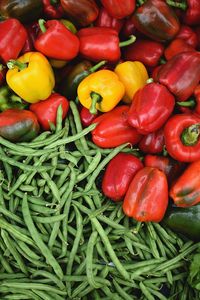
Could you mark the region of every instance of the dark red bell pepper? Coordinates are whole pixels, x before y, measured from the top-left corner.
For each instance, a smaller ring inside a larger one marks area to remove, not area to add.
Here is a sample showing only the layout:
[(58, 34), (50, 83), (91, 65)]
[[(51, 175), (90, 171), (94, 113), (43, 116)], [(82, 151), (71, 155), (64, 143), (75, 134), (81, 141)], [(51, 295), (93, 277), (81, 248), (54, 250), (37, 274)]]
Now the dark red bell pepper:
[(134, 21), (136, 28), (147, 36), (155, 40), (162, 42), (170, 41), (175, 37), (178, 32), (180, 28), (180, 24), (178, 19), (174, 11), (165, 1), (161, 0), (147, 0), (144, 4), (137, 8), (133, 16)]
[(179, 161), (184, 162), (192, 162), (200, 159), (200, 118), (192, 114), (178, 114), (171, 117), (167, 122), (164, 127), (164, 133), (166, 149), (170, 156)]
[(109, 163), (106, 168), (105, 172), (103, 176), (102, 185), (102, 190), (104, 194), (105, 195), (114, 201), (119, 201), (123, 199), (133, 178), (138, 171), (143, 168), (143, 165), (140, 159), (135, 156), (131, 154), (121, 152), (121, 153), (117, 154)]
[(132, 15), (125, 19), (124, 22), (123, 27), (121, 31), (122, 35), (126, 38), (127, 38), (131, 35), (137, 35), (138, 32), (135, 26), (133, 19), (133, 13)]
[(137, 91), (134, 97), (128, 112), (128, 123), (135, 128), (142, 134), (147, 134), (155, 131), (161, 128), (165, 123), (171, 114), (174, 108), (175, 102), (174, 96), (169, 92), (165, 86), (152, 82), (147, 84), (142, 88)]
[(82, 107), (80, 111), (80, 116), (81, 122), (84, 127), (86, 127), (92, 124), (93, 121), (97, 118), (98, 114), (99, 113), (95, 114), (91, 114), (89, 110), (90, 109), (85, 108), (87, 107)]
[(43, 4), (43, 9), (45, 17), (47, 17), (49, 19), (58, 19), (62, 18), (64, 14), (64, 10), (60, 3), (56, 0), (42, 0)]
[(200, 25), (200, 1), (198, 0), (187, 0), (187, 9), (185, 13), (185, 15), (183, 19), (183, 22), (188, 25), (192, 26), (196, 25)]
[(164, 55), (167, 60), (169, 60), (174, 56), (179, 53), (192, 51), (196, 50), (191, 46), (184, 40), (180, 38), (176, 38), (165, 48)]
[(180, 53), (171, 58), (167, 63), (163, 65), (160, 69), (158, 73), (158, 81), (162, 84), (166, 86), (176, 97), (180, 101), (185, 101), (191, 96), (194, 91), (200, 80), (200, 53), (196, 51), (186, 52)]
[(200, 26), (196, 26), (198, 27), (194, 27), (196, 28), (194, 29), (197, 36), (197, 50), (200, 50)]
[(140, 170), (136, 174), (130, 184), (127, 192), (124, 199), (123, 204), (123, 210), (126, 215), (133, 218), (138, 221), (143, 222), (160, 222), (163, 218), (167, 208), (168, 204), (168, 185), (166, 176), (163, 172), (156, 168), (145, 167)]
[(24, 27), (17, 19), (11, 18), (4, 21), (0, 22), (0, 60), (5, 63), (6, 63), (11, 59), (15, 59), (17, 58), (25, 43), (27, 37), (27, 33)]
[(0, 64), (0, 87), (4, 84), (6, 79), (6, 75), (7, 69), (4, 65)]
[(102, 5), (103, 5), (111, 16), (118, 19), (122, 19), (130, 15), (134, 12), (135, 8), (135, 0), (125, 0), (127, 1), (121, 0), (101, 0)]
[(36, 115), (32, 112), (28, 110), (10, 109), (7, 110), (0, 113), (0, 136), (1, 136), (10, 141), (14, 142), (29, 141), (36, 137), (38, 135), (39, 131), (39, 126)]
[(98, 146), (102, 148), (109, 148), (116, 147), (125, 143), (129, 143), (133, 145), (138, 143), (142, 136), (137, 131), (137, 130), (128, 124), (128, 113), (129, 107), (125, 105), (121, 105), (123, 106), (115, 107), (113, 110), (103, 114), (96, 118), (92, 123), (98, 123), (96, 127), (92, 132), (92, 139), (94, 143)]
[(50, 123), (52, 123), (56, 126), (56, 120), (58, 107), (61, 105), (62, 107), (62, 118), (63, 120), (66, 116), (69, 109), (69, 101), (64, 97), (57, 93), (53, 93), (50, 97), (45, 100), (41, 101), (38, 102), (30, 105), (29, 109), (33, 112), (34, 112), (37, 117), (38, 121), (43, 129), (45, 130), (49, 130), (50, 128)]
[(20, 54), (22, 55), (28, 52), (35, 51), (35, 49), (34, 44), (38, 34), (40, 30), (40, 28), (38, 22), (32, 22), (34, 23), (25, 26), (25, 28), (27, 32), (27, 37), (23, 48)]
[(46, 22), (40, 18), (39, 23), (41, 30), (35, 42), (35, 46), (36, 50), (42, 53), (48, 57), (61, 60), (70, 60), (76, 57), (78, 53), (79, 49), (79, 40), (76, 35), (66, 28), (60, 21), (56, 20), (50, 20)]
[(192, 28), (186, 25), (181, 25), (180, 29), (177, 35), (176, 34), (176, 38), (178, 38), (179, 40), (179, 38), (184, 40), (187, 44), (194, 48), (196, 48), (198, 43), (198, 39), (197, 34)]
[(159, 43), (159, 42), (146, 39), (137, 39), (134, 44), (132, 44), (125, 48), (124, 54), (123, 56), (126, 60), (135, 61), (139, 61), (143, 63), (146, 66), (152, 67), (157, 66), (161, 57), (162, 56), (164, 51), (164, 47), (163, 44)]
[(99, 8), (94, 0), (75, 0), (77, 1), (71, 0), (61, 0), (60, 2), (66, 14), (71, 18), (79, 25), (82, 27), (85, 27), (89, 25), (96, 20), (97, 17), (99, 12)]
[(163, 151), (164, 143), (164, 135), (163, 128), (158, 129), (160, 130), (155, 131), (144, 136), (140, 141), (138, 145), (139, 149), (145, 153), (149, 153), (153, 154), (160, 153)]
[(123, 25), (124, 21), (124, 20), (117, 19), (108, 14), (107, 10), (103, 7), (101, 7), (99, 11), (99, 14), (94, 24), (98, 27), (106, 27), (111, 28), (115, 30), (119, 33)]

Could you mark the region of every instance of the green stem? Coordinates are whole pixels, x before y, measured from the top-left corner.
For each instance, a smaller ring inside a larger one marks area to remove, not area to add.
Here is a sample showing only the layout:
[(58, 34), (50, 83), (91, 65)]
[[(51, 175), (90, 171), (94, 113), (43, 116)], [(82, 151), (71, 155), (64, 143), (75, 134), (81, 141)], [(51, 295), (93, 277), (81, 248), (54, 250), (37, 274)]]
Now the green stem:
[(91, 114), (95, 114), (97, 113), (96, 104), (100, 102), (102, 100), (102, 96), (94, 92), (91, 92), (90, 96), (92, 100), (91, 103), (90, 109), (89, 110)]
[(5, 68), (3, 64), (0, 64), (0, 71), (3, 71), (4, 67)]
[(194, 124), (186, 128), (183, 132), (181, 136), (181, 139), (184, 145), (188, 146), (192, 146), (196, 144), (198, 141), (200, 133), (200, 124), (198, 123), (199, 124)]
[(41, 33), (45, 33), (46, 32), (46, 28), (44, 24), (47, 22), (43, 19), (39, 19), (38, 23), (41, 31), (43, 32)]
[(182, 2), (175, 2), (171, 0), (166, 0), (166, 3), (170, 6), (177, 8), (179, 8), (185, 10), (187, 9), (187, 3), (185, 2), (180, 3)]
[(154, 82), (153, 78), (149, 78), (146, 80), (146, 84), (149, 84)]
[(137, 0), (137, 1), (139, 5), (142, 5), (146, 2), (143, 0)]
[(102, 61), (97, 64), (93, 66), (89, 69), (89, 72), (92, 73), (99, 69), (101, 66), (105, 65), (107, 61), (103, 60), (105, 61)]
[(25, 63), (20, 62), (16, 60), (9, 60), (7, 64), (7, 66), (9, 69), (13, 69), (15, 66), (19, 68), (20, 71), (25, 69), (27, 68), (27, 64)]
[(188, 101), (177, 102), (178, 105), (185, 107), (191, 107), (192, 108), (196, 106), (196, 101), (193, 99), (192, 99)]
[(22, 100), (19, 96), (15, 95), (11, 95), (10, 97), (13, 102), (17, 102), (22, 103)]
[(165, 64), (166, 62), (167, 61), (163, 58), (162, 57), (159, 61), (159, 64)]
[(136, 37), (133, 35), (131, 35), (129, 39), (130, 40), (124, 41), (119, 43), (119, 47), (121, 47), (119, 48), (127, 46), (135, 42), (136, 41)]
[(53, 5), (53, 6), (58, 4), (58, 1), (56, 0), (50, 0), (50, 4)]

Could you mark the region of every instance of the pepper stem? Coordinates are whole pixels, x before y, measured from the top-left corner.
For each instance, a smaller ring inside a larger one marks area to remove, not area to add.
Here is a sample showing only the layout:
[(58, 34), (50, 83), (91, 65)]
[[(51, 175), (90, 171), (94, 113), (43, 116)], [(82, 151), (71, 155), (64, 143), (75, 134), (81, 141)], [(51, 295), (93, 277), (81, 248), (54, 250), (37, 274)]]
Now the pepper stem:
[(138, 0), (136, 1), (140, 4), (138, 5), (143, 5), (145, 1), (143, 0)]
[(0, 71), (3, 71), (4, 67), (4, 65), (2, 64), (0, 64)]
[(119, 47), (121, 47), (119, 48), (127, 46), (135, 42), (136, 41), (136, 37), (133, 35), (131, 35), (129, 39), (130, 40), (124, 41), (119, 43)]
[(196, 106), (196, 101), (193, 99), (192, 99), (188, 101), (177, 102), (178, 105), (185, 107), (191, 107), (192, 108)]
[(58, 1), (56, 0), (50, 0), (50, 4), (53, 5), (53, 6), (58, 4)]
[(199, 124), (194, 124), (190, 126), (184, 130), (181, 136), (181, 139), (184, 145), (188, 146), (192, 146), (196, 144), (198, 141), (200, 134), (200, 124), (198, 123)]
[(9, 69), (13, 69), (15, 66), (19, 68), (20, 71), (25, 69), (27, 68), (27, 64), (25, 63), (20, 62), (16, 60), (9, 60), (7, 64), (7, 66)]
[(100, 94), (93, 92), (91, 92), (90, 96), (92, 100), (91, 102), (91, 106), (90, 106), (89, 110), (91, 114), (95, 114), (97, 113), (96, 104), (100, 102), (102, 100), (102, 96)]
[(46, 32), (46, 28), (44, 24), (47, 22), (43, 19), (39, 19), (38, 23), (41, 31), (43, 32), (41, 33), (45, 33)]
[(180, 3), (182, 2), (175, 2), (171, 0), (166, 0), (166, 3), (170, 6), (177, 8), (179, 8), (183, 10), (186, 10), (187, 8), (187, 3), (185, 2)]
[(149, 84), (154, 82), (154, 79), (153, 78), (149, 78), (146, 80), (146, 84)]
[(17, 102), (22, 103), (22, 100), (19, 96), (15, 95), (11, 95), (10, 98), (13, 102)]
[(89, 69), (89, 72), (92, 73), (99, 69), (101, 66), (105, 65), (107, 61), (103, 60), (105, 61), (102, 61), (97, 64), (93, 66)]

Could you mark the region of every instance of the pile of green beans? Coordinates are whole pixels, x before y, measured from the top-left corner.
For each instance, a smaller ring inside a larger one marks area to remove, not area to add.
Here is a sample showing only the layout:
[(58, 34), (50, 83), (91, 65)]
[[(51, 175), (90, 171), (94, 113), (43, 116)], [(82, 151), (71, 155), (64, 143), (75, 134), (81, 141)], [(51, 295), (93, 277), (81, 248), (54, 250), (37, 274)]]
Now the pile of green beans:
[(30, 143), (12, 143), (0, 137), (0, 288), (0, 299), (27, 299), (38, 300), (91, 299), (158, 300), (176, 300), (200, 299), (200, 293), (190, 288), (186, 281), (188, 274), (189, 257), (200, 245), (184, 240), (167, 228), (163, 228), (160, 224), (152, 223), (141, 224), (123, 215), (121, 203), (114, 203), (102, 195), (100, 186), (102, 173), (110, 160), (118, 153), (122, 151), (138, 154), (136, 150), (132, 149), (127, 145), (123, 145), (114, 149), (100, 149), (90, 141), (90, 131), (95, 128), (95, 124), (83, 129), (80, 120), (78, 110), (74, 102), (70, 102), (70, 112), (63, 125), (62, 118), (62, 110), (59, 106), (57, 117), (57, 123), (51, 132), (43, 132)]

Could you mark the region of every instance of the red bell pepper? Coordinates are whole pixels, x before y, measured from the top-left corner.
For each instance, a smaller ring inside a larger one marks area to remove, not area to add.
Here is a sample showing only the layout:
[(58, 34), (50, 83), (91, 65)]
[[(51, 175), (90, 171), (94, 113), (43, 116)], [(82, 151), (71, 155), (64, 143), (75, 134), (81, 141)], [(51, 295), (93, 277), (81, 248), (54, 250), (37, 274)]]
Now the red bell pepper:
[(190, 166), (187, 167), (187, 168), (177, 180), (171, 188), (169, 192), (170, 197), (171, 197), (176, 205), (176, 206), (183, 207), (189, 207), (194, 205), (200, 202), (200, 171), (199, 173), (200, 167), (200, 160), (198, 160), (188, 165)]
[(46, 22), (40, 18), (39, 23), (41, 30), (35, 42), (35, 49), (42, 53), (48, 57), (61, 60), (70, 60), (76, 57), (78, 53), (79, 49), (79, 40), (76, 35), (66, 28), (67, 27), (57, 20), (50, 20)]
[(198, 27), (194, 27), (196, 28), (194, 29), (197, 36), (197, 50), (200, 50), (200, 26), (196, 26)]
[(158, 73), (158, 81), (162, 84), (166, 86), (176, 97), (180, 101), (185, 101), (191, 96), (194, 91), (200, 80), (200, 53), (196, 51), (186, 52), (180, 53), (171, 58), (167, 63), (163, 65), (160, 69)]
[(194, 48), (196, 48), (198, 43), (198, 39), (197, 34), (192, 28), (186, 25), (181, 25), (180, 29), (177, 35), (176, 34), (176, 38), (178, 38), (179, 40), (179, 38), (184, 40), (187, 44)]
[(17, 58), (25, 43), (27, 37), (27, 33), (24, 27), (17, 19), (11, 18), (4, 21), (0, 22), (0, 60), (5, 63), (6, 63), (11, 59), (15, 59)]
[(180, 24), (178, 19), (173, 9), (169, 6), (168, 6), (166, 2), (162, 0), (147, 0), (144, 4), (137, 8), (133, 16), (135, 25), (138, 30), (154, 40), (160, 41), (161, 42), (165, 42), (171, 40), (175, 37), (178, 32), (180, 28)]
[(188, 113), (192, 113), (192, 112), (199, 117), (200, 117), (200, 85), (198, 85), (195, 89), (193, 95), (194, 97), (186, 101), (181, 102), (177, 102), (177, 103), (179, 106), (181, 112)]
[(118, 19), (122, 19), (130, 15), (134, 12), (135, 8), (135, 0), (125, 0), (127, 1), (121, 0), (101, 0), (102, 5), (103, 5), (111, 16)]
[(1, 64), (0, 65), (0, 88), (5, 82), (6, 78), (6, 74), (7, 70), (5, 66)]
[(183, 20), (184, 23), (191, 26), (196, 25), (200, 25), (200, 1), (198, 0), (187, 0), (187, 6), (188, 6), (184, 17)]
[(61, 19), (64, 14), (64, 10), (60, 3), (56, 0), (42, 0), (44, 9), (43, 7), (44, 15), (49, 19)]
[(164, 143), (164, 135), (163, 128), (158, 129), (160, 130), (155, 131), (144, 136), (140, 141), (138, 145), (139, 149), (145, 153), (149, 153), (153, 154), (160, 153), (163, 151)]
[(92, 123), (98, 123), (96, 127), (92, 132), (92, 139), (94, 143), (98, 146), (102, 148), (110, 148), (118, 146), (124, 143), (129, 143), (133, 145), (137, 144), (141, 138), (141, 136), (135, 128), (131, 127), (128, 123), (128, 113), (129, 107), (125, 105), (121, 105), (123, 106), (115, 107), (113, 110), (103, 114), (96, 118)]
[(27, 33), (27, 37), (23, 48), (20, 54), (22, 55), (28, 52), (34, 51), (35, 49), (34, 44), (38, 34), (40, 30), (40, 28), (38, 22), (32, 22), (34, 23), (25, 26)]
[(125, 48), (124, 55), (125, 60), (135, 61), (139, 61), (143, 63), (146, 66), (154, 67), (158, 64), (160, 59), (163, 54), (164, 50), (164, 46), (161, 43), (154, 41), (146, 39), (137, 39), (135, 43)]
[(80, 116), (81, 122), (84, 127), (86, 127), (92, 124), (93, 121), (97, 118), (98, 114), (99, 113), (95, 114), (91, 114), (89, 110), (90, 109), (85, 108), (87, 107), (82, 107), (80, 112)]
[(75, 0), (77, 1), (71, 0), (61, 0), (60, 2), (66, 14), (82, 27), (85, 27), (89, 25), (96, 20), (97, 17), (99, 12), (98, 6), (94, 0)]
[(80, 40), (80, 54), (85, 58), (94, 61), (106, 60), (110, 62), (115, 62), (120, 59), (121, 55), (120, 47), (125, 46), (136, 41), (134, 36), (128, 41), (120, 43), (117, 31), (113, 29), (109, 28), (101, 27), (91, 27), (89, 28), (83, 28), (78, 31), (78, 36)]
[(105, 195), (114, 201), (119, 201), (123, 199), (133, 178), (138, 171), (143, 168), (143, 165), (139, 158), (131, 154), (125, 153), (119, 153), (110, 161), (106, 168), (105, 172), (103, 176), (102, 185), (102, 190), (104, 194)]
[(142, 88), (137, 91), (134, 97), (129, 110), (128, 115), (128, 123), (135, 128), (136, 128), (139, 133), (143, 134), (147, 134), (155, 131), (161, 128), (167, 120), (171, 114), (173, 110), (175, 104), (175, 100), (173, 95), (169, 92), (165, 86), (153, 82), (148, 84), (147, 84)]
[(178, 114), (173, 116), (169, 119), (165, 125), (164, 130), (165, 143), (167, 151), (171, 157), (179, 161), (184, 162), (192, 162), (200, 159), (200, 118), (194, 115), (190, 114)]
[(138, 32), (135, 26), (133, 19), (133, 15), (130, 16), (124, 20), (124, 22), (121, 32), (124, 37), (127, 38), (131, 35), (137, 35), (138, 33)]
[(50, 123), (52, 123), (56, 126), (56, 120), (58, 107), (61, 105), (62, 107), (62, 118), (63, 120), (66, 116), (69, 109), (69, 101), (64, 97), (57, 93), (53, 93), (50, 97), (45, 100), (32, 104), (29, 106), (30, 111), (34, 112), (41, 126), (44, 130), (49, 130), (50, 128)]
[(163, 218), (167, 208), (168, 204), (168, 185), (166, 176), (163, 172), (156, 168), (145, 167), (140, 170), (136, 174), (130, 184), (127, 192), (124, 199), (123, 204), (123, 210), (126, 215), (133, 218), (138, 221), (143, 222), (160, 222)]
[(167, 60), (169, 60), (174, 56), (179, 53), (192, 51), (196, 50), (191, 46), (184, 40), (179, 38), (176, 38), (165, 48), (164, 55)]
[(103, 7), (99, 9), (99, 14), (94, 24), (95, 24), (96, 27), (106, 27), (111, 28), (115, 30), (119, 33), (123, 25), (124, 21), (124, 20), (117, 19), (108, 14), (107, 10)]

